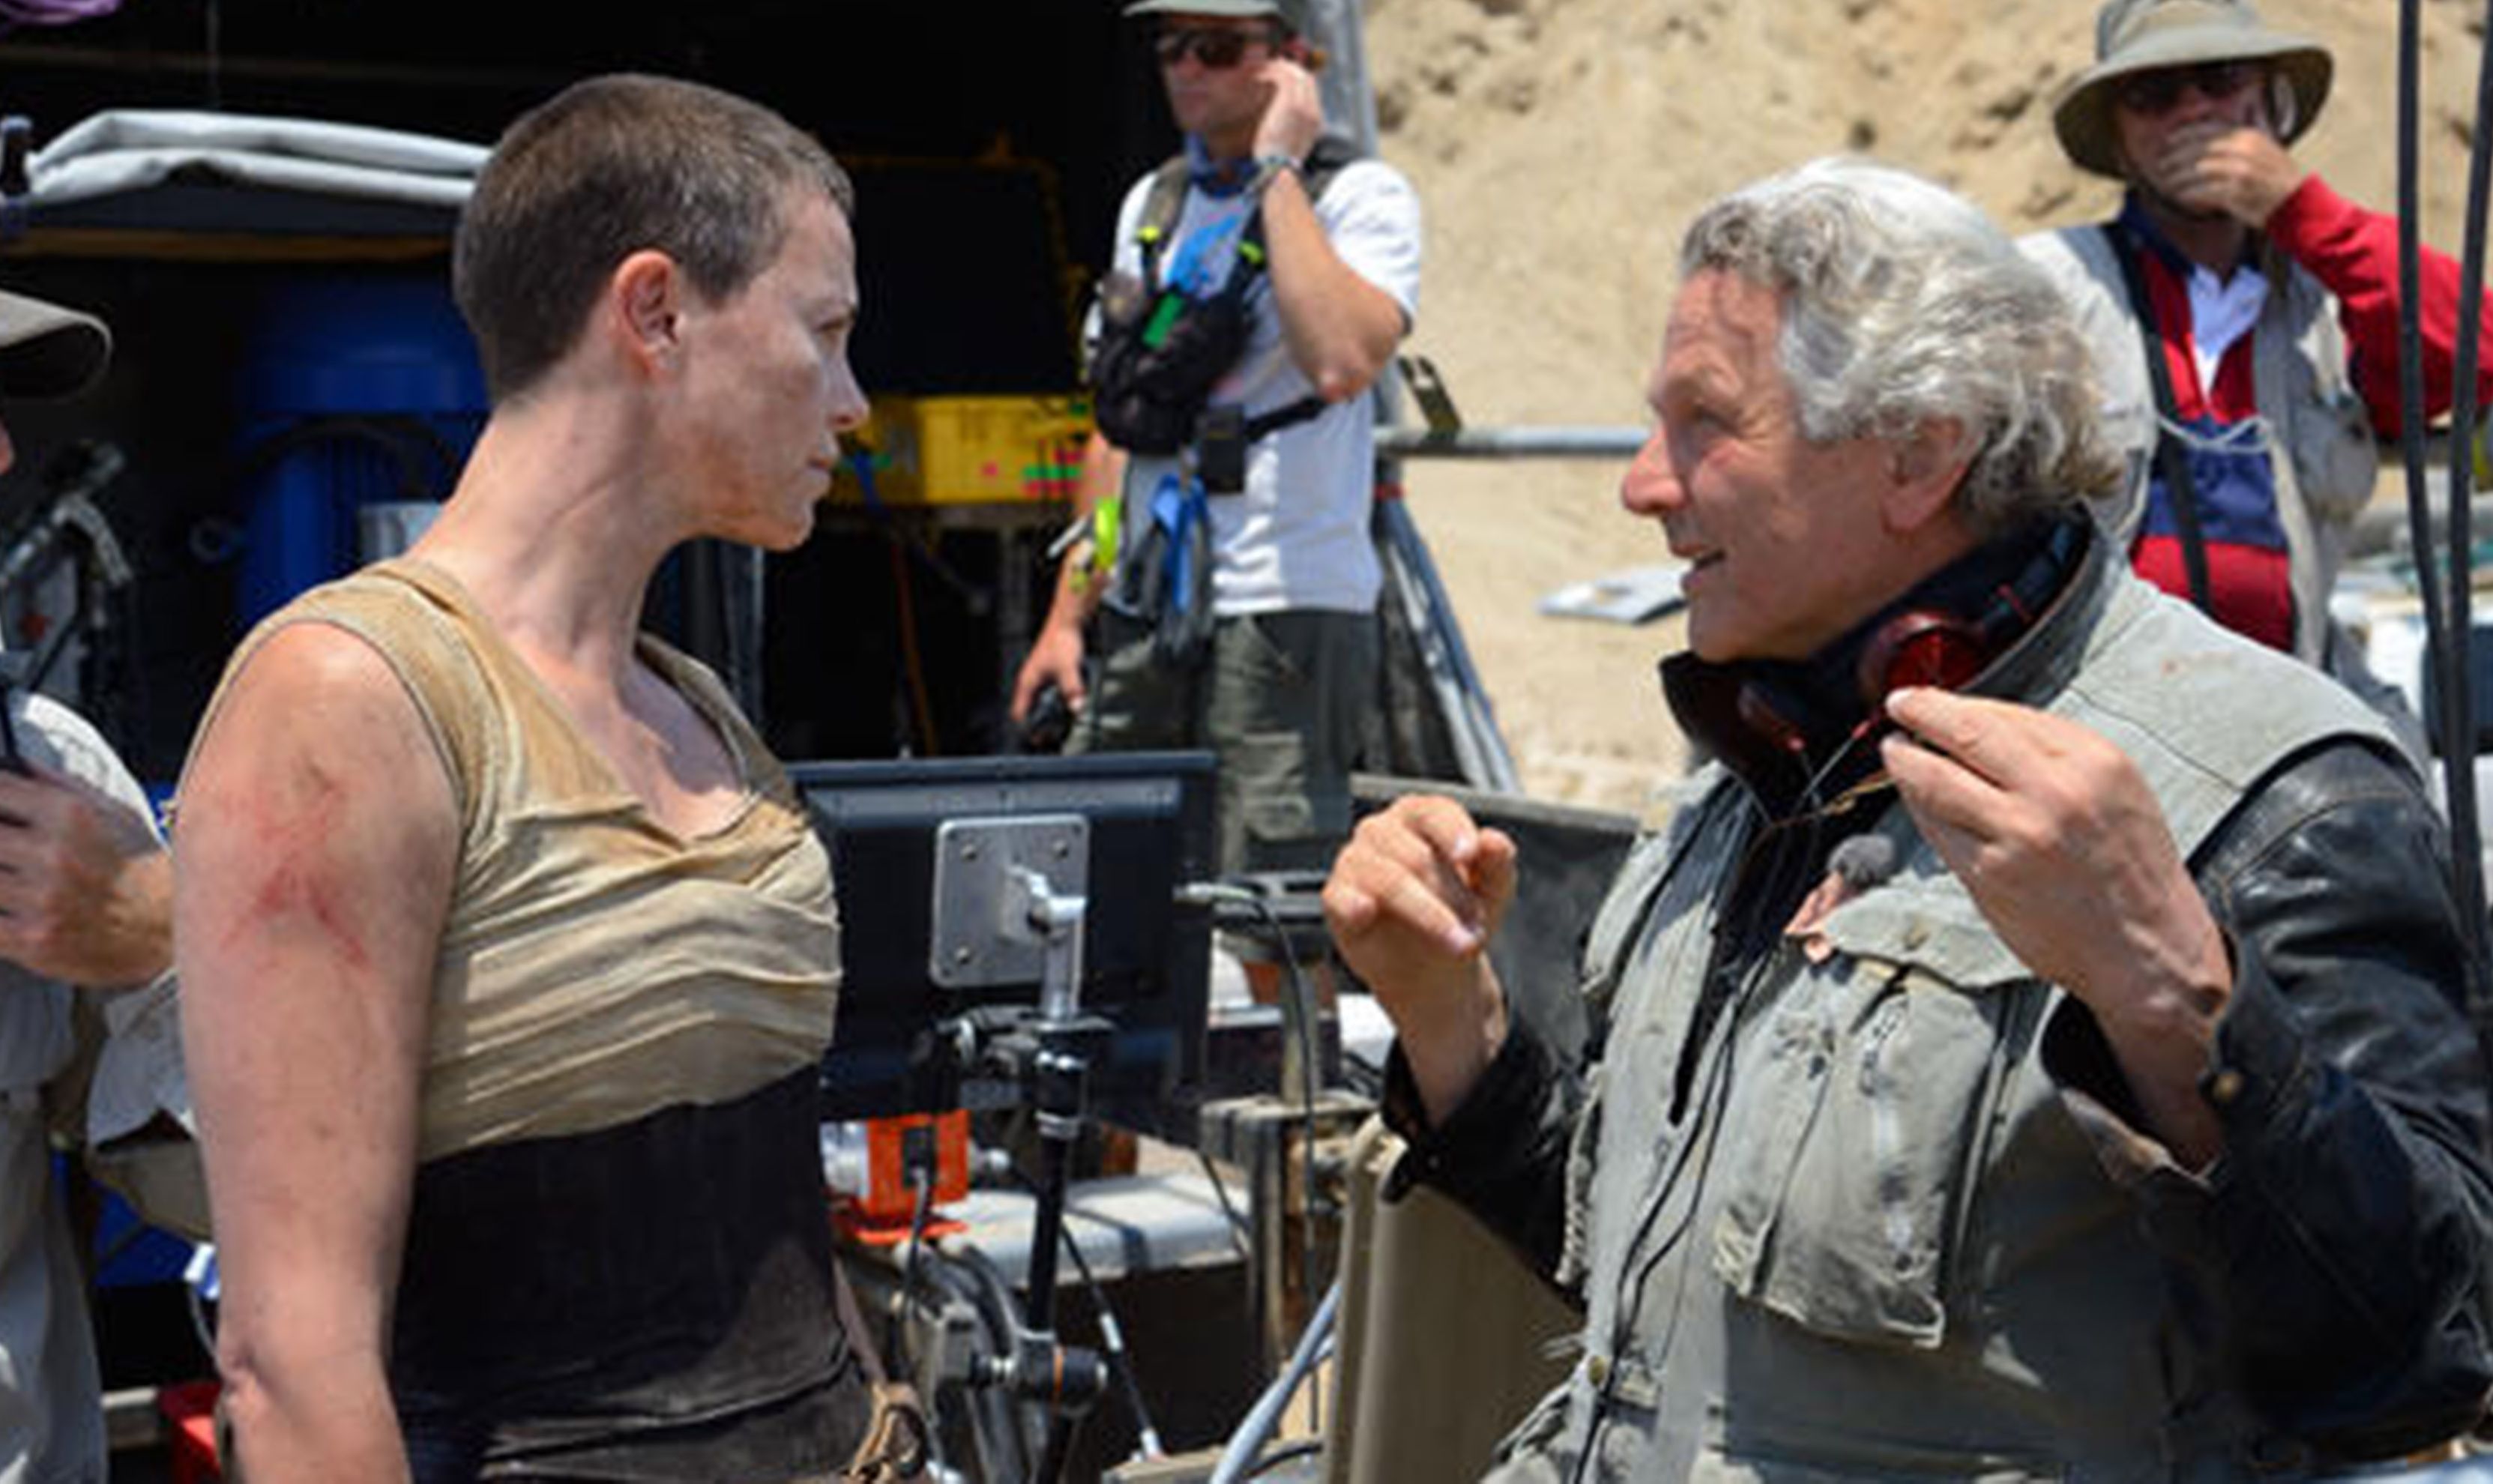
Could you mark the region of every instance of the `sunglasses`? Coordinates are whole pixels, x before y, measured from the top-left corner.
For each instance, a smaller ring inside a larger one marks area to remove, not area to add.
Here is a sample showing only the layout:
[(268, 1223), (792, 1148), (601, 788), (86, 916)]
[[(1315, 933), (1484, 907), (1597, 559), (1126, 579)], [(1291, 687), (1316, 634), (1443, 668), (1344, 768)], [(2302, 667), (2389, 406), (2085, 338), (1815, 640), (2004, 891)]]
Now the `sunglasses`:
[(2115, 97), (2123, 107), (2142, 114), (2162, 114), (2178, 104), (2185, 90), (2194, 90), (2208, 100), (2220, 102), (2234, 98), (2257, 81), (2265, 70), (2255, 62), (2236, 60), (2162, 69), (2138, 74), (2122, 81)]
[(1175, 67), (1190, 53), (1202, 68), (1218, 71), (1239, 65), (1250, 45), (1271, 45), (1275, 38), (1268, 32), (1219, 28), (1194, 28), (1173, 27), (1159, 31), (1154, 41), (1155, 53), (1161, 67)]

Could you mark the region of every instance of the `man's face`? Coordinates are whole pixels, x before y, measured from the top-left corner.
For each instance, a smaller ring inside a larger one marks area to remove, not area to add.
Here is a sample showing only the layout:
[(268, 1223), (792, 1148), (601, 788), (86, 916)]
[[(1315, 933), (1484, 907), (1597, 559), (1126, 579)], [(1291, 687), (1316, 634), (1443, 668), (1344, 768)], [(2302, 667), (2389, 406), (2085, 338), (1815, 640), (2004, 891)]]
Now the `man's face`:
[(1880, 493), (1891, 457), (1887, 444), (1864, 437), (1815, 445), (1802, 438), (1794, 400), (1775, 351), (1784, 312), (1774, 290), (1735, 275), (1708, 270), (1690, 279), (1676, 300), (1648, 395), (1658, 425), (1622, 482), (1622, 502), (1634, 513), (1661, 519), (1672, 553), (1692, 563), (1685, 579), (1690, 649), (1708, 662), (1806, 658), (1851, 628), (1901, 589), (1894, 549), (1884, 536)]
[(1277, 54), (1275, 22), (1267, 17), (1216, 16), (1180, 14), (1162, 15), (1154, 41), (1172, 114), (1180, 130), (1216, 144), (1250, 136), (1271, 97), (1272, 86), (1261, 78), (1263, 66)]
[(2132, 182), (2168, 199), (2178, 193), (2179, 178), (2209, 140), (2242, 127), (2275, 132), (2267, 104), (2268, 70), (2264, 63), (2244, 60), (2156, 70), (2126, 77), (2114, 89), (2112, 114), (2120, 154)]
[(853, 237), (838, 207), (820, 191), (793, 191), (788, 199), (789, 227), (778, 258), (741, 291), (715, 305), (694, 301), (689, 317), (698, 322), (687, 377), (706, 498), (711, 504), (710, 534), (776, 549), (792, 549), (811, 534), (815, 504), (826, 493), (840, 457), (839, 433), (860, 427), (869, 407), (846, 358), (858, 306)]

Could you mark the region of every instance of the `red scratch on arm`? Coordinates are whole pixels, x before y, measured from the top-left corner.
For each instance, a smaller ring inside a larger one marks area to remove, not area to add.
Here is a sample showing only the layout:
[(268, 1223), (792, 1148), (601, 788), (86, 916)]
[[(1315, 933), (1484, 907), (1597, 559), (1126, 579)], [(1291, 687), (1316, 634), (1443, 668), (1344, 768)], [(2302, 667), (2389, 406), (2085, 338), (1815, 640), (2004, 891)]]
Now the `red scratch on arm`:
[(287, 792), (291, 797), (275, 804), (256, 797), (247, 801), (261, 857), (269, 865), (244, 912), (226, 928), (223, 940), (227, 948), (252, 937), (308, 924), (330, 943), (345, 968), (366, 970), (372, 964), (355, 915), (329, 883), (322, 869), (336, 846), (330, 835), (345, 791), (336, 780), (315, 765), (306, 765)]

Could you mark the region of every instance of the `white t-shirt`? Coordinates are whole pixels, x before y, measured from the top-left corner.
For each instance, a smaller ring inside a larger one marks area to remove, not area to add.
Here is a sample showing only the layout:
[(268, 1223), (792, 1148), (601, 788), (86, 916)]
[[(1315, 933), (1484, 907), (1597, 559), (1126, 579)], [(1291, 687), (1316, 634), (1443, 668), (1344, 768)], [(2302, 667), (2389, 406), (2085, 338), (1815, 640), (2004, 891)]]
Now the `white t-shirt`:
[[(1221, 616), (1290, 609), (1369, 610), (1376, 601), (1381, 576), (1369, 534), (1374, 417), (1371, 398), (1362, 395), (1260, 440), (1249, 449), (1244, 492), (1212, 498), (1215, 609)], [(1421, 215), (1417, 194), (1400, 172), (1377, 160), (1359, 160), (1344, 166), (1327, 183), (1314, 208), (1334, 249), (1348, 267), (1392, 297), (1409, 321), (1416, 309), (1421, 258)], [(1246, 352), (1211, 394), (1216, 402), (1238, 402), (1250, 419), (1311, 395), (1313, 385), (1290, 359), (1266, 274), (1250, 287), (1252, 325)], [(1223, 282), (1250, 199), (1243, 194), (1219, 199), (1191, 188), (1159, 262), (1163, 279), (1194, 243), (1207, 282)], [(1135, 239), (1150, 192), (1149, 173), (1128, 191), (1119, 215), (1114, 268), (1139, 276), (1142, 252)], [(1129, 463), (1125, 490), (1128, 521), (1143, 518), (1156, 489), (1177, 466), (1173, 459), (1136, 457)]]

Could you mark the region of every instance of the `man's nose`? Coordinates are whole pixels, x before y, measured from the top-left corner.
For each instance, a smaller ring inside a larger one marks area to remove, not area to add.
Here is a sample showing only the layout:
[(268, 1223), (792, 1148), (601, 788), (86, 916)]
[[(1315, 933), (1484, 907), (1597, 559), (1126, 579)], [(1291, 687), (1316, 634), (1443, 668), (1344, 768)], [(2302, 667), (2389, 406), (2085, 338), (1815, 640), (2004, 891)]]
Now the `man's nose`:
[(2178, 82), (2171, 111), (2187, 118), (2200, 116), (2230, 101), (2231, 91), (2211, 88), (2199, 77), (2185, 77)]
[(864, 426), (870, 414), (870, 403), (853, 371), (843, 358), (835, 371), (835, 384), (831, 401), (830, 422), (835, 431), (848, 434)]
[(1677, 508), (1682, 502), (1683, 490), (1670, 461), (1666, 429), (1657, 425), (1630, 464), (1620, 486), (1621, 504), (1634, 514), (1656, 517)]

